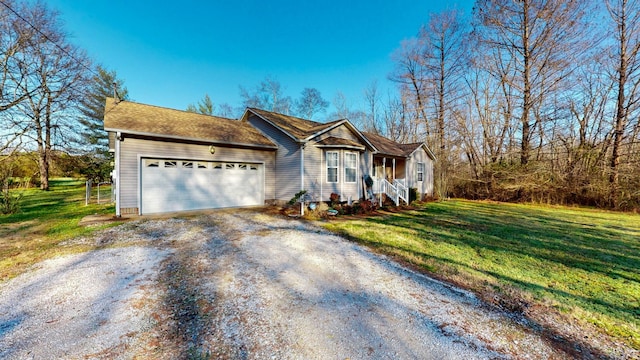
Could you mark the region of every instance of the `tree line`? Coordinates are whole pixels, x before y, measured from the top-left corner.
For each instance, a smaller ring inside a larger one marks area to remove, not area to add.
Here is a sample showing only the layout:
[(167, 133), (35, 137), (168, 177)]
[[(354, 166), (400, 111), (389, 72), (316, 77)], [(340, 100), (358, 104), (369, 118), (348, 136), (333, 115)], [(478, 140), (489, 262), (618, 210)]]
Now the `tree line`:
[(579, 1), (564, 0), (476, 0), (472, 14), (466, 16), (455, 9), (432, 14), (414, 39), (405, 41), (395, 55), (396, 67), (390, 77), (398, 84), (399, 96), (384, 110), (396, 112), (391, 123), (384, 127), (385, 134), (393, 138), (410, 141), (425, 139), (437, 155), (436, 187), (439, 195), (514, 201), (527, 201), (589, 205), (622, 209), (640, 209), (640, 124), (638, 120), (640, 100), (640, 5), (636, 0)]

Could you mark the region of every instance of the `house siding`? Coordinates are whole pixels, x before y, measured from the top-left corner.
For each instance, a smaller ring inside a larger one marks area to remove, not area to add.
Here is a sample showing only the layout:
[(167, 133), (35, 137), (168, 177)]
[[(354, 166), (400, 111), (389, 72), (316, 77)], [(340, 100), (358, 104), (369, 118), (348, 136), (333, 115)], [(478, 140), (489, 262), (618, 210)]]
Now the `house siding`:
[[(272, 125), (256, 115), (250, 115), (247, 120), (251, 125), (255, 127), (271, 140), (271, 141), (279, 145), (275, 155), (275, 165), (273, 175), (275, 182), (275, 199), (282, 201), (289, 201), (295, 194), (301, 190), (300, 168), (301, 164), (301, 153), (300, 144)], [(305, 168), (308, 168), (306, 156), (305, 153)]]
[(346, 126), (343, 124), (317, 137), (318, 141), (332, 136), (334, 137), (346, 139), (354, 141), (361, 142), (359, 138)]
[[(413, 153), (407, 163), (408, 169), (407, 169), (409, 181), (408, 180), (409, 187), (416, 188), (420, 197), (426, 196), (433, 196), (434, 187), (433, 189), (434, 179), (433, 174), (434, 164), (433, 160), (429, 156), (422, 146)], [(425, 172), (424, 173), (423, 181), (419, 182), (417, 180), (417, 164), (421, 162), (424, 163)]]
[[(331, 193), (335, 193), (340, 195), (342, 200), (347, 201), (350, 196), (352, 200), (359, 200), (362, 196), (362, 176), (368, 173), (367, 170), (368, 163), (367, 158), (370, 153), (357, 150), (333, 148), (325, 148), (312, 145), (308, 145), (305, 149), (305, 188), (308, 192), (312, 201), (329, 201)], [(333, 151), (338, 152), (338, 183), (331, 183), (327, 182), (326, 151)], [(358, 158), (356, 179), (356, 183), (349, 183), (345, 182), (345, 171), (344, 166), (346, 153), (356, 153)]]
[(220, 146), (216, 146), (216, 152), (212, 155), (209, 150), (209, 145), (204, 145), (177, 143), (170, 140), (164, 141), (125, 137), (124, 141), (120, 142), (120, 205), (121, 209), (139, 208), (139, 161), (141, 157), (188, 159), (208, 161), (224, 161), (264, 163), (265, 195), (266, 202), (275, 199), (275, 179), (274, 175), (275, 161), (274, 151), (236, 148)]
[[(316, 137), (308, 143), (305, 149), (305, 187), (312, 201), (329, 201), (331, 193), (335, 193), (340, 195), (342, 201), (347, 201), (350, 197), (353, 201), (362, 198), (362, 177), (370, 172), (372, 154), (368, 149), (364, 151), (355, 149), (325, 147), (321, 147), (314, 145), (329, 137), (333, 137), (351, 140), (360, 143), (363, 147), (367, 146), (345, 125), (341, 125), (333, 129)], [(338, 152), (338, 183), (327, 183), (326, 157), (325, 155), (326, 151), (334, 151)], [(357, 166), (356, 183), (349, 183), (345, 182), (345, 153), (357, 153)]]

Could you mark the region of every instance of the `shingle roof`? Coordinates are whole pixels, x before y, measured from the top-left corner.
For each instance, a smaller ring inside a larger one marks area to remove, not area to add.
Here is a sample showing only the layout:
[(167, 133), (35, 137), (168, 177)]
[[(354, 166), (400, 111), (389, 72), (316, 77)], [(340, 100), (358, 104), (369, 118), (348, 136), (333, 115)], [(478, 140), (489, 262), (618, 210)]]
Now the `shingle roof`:
[(411, 143), (409, 144), (398, 144), (399, 146), (403, 151), (404, 156), (408, 156), (410, 155), (417, 149), (421, 146), (425, 144), (423, 143)]
[(275, 144), (248, 123), (230, 119), (200, 114), (126, 101), (117, 102), (112, 98), (107, 98), (105, 107), (104, 126), (105, 130), (144, 135), (154, 135), (193, 140), (200, 140), (214, 143), (276, 148)]
[(303, 140), (309, 137), (333, 126), (340, 122), (344, 122), (346, 120), (338, 120), (326, 123), (321, 123), (296, 117), (254, 108), (248, 108), (254, 113), (269, 121), (292, 136), (299, 140)]
[(405, 151), (402, 146), (402, 145), (387, 138), (373, 133), (363, 132), (364, 136), (377, 148), (379, 153), (392, 156), (405, 157)]
[(316, 145), (325, 146), (343, 146), (352, 147), (364, 150), (364, 146), (360, 143), (348, 139), (333, 137), (328, 137), (318, 142), (317, 141)]
[[(367, 138), (371, 144), (375, 146), (380, 154), (399, 157), (407, 157), (412, 154), (415, 150), (424, 145), (424, 143), (401, 144), (382, 136), (376, 134), (370, 133), (363, 133)], [(431, 152), (427, 147), (427, 151), (432, 158), (434, 157)]]

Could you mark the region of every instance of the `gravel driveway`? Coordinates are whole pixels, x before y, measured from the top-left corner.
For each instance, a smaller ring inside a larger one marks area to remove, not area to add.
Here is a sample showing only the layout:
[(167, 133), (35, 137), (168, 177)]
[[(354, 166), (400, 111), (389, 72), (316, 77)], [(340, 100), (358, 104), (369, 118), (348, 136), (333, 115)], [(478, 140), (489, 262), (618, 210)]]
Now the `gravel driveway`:
[(242, 210), (213, 212), (208, 214), (175, 219), (138, 220), (100, 232), (91, 238), (74, 239), (66, 244), (82, 242), (96, 245), (98, 249), (91, 252), (44, 261), (31, 271), (0, 286), (0, 358), (16, 359), (65, 358), (133, 358), (164, 359), (187, 358), (276, 359), (437, 359), (566, 358), (532, 331), (526, 329), (504, 314), (482, 305), (473, 295), (413, 272), (309, 223)]

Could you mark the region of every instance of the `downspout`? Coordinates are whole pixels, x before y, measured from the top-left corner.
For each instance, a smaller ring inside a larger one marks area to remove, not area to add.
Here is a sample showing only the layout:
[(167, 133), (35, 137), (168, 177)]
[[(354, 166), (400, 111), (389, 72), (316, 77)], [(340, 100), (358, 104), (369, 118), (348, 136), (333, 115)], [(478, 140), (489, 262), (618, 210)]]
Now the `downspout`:
[[(322, 203), (323, 200), (323, 184), (325, 180), (324, 175), (324, 169), (326, 165), (326, 151), (322, 149), (321, 156), (321, 165), (320, 184), (320, 198), (319, 198)], [(322, 159), (324, 159), (324, 163), (323, 161)]]
[[(300, 191), (304, 191), (304, 151), (306, 143), (304, 142), (303, 142), (300, 147), (301, 151), (300, 174), (301, 178), (301, 186)], [(301, 216), (305, 215), (304, 214), (304, 197), (301, 203)]]
[[(345, 181), (344, 172), (344, 154), (343, 150), (339, 150), (338, 166), (338, 170), (337, 172), (338, 180), (340, 184), (340, 200), (344, 202), (344, 179)], [(340, 170), (341, 168), (343, 172), (342, 175), (342, 179)], [(341, 162), (342, 159), (342, 164)]]
[(120, 182), (120, 143), (122, 140), (122, 136), (121, 132), (116, 132), (115, 143), (115, 159), (114, 170), (115, 174), (114, 179), (115, 184), (116, 204), (116, 217), (119, 218), (121, 217), (121, 208), (120, 203), (121, 205)]

